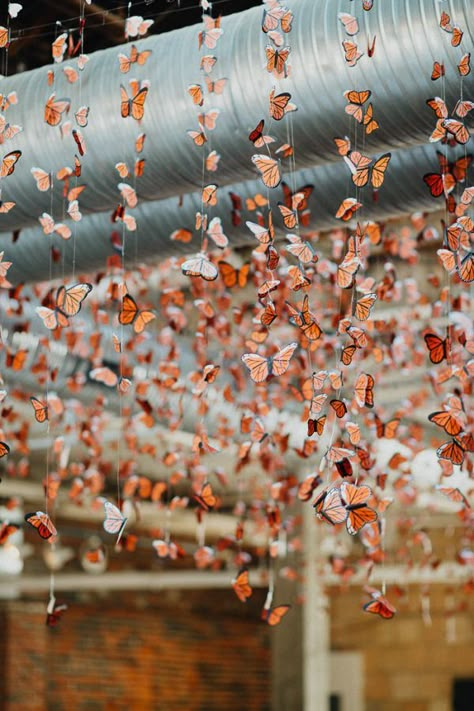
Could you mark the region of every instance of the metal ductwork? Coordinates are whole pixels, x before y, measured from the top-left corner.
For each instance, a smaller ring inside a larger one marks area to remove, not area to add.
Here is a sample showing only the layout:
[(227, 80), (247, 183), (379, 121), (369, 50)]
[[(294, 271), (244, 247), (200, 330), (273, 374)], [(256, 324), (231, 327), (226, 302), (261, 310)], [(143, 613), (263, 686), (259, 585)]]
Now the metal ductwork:
[[(23, 230), (17, 242), (12, 244), (10, 235), (0, 235), (0, 248), (6, 250), (6, 258), (13, 263), (8, 275), (12, 283), (46, 281), (50, 276), (59, 277), (70, 274), (73, 267), (73, 252), (76, 265), (76, 273), (87, 273), (102, 268), (107, 257), (113, 253), (110, 237), (113, 230), (122, 229), (111, 223), (109, 212), (85, 215), (79, 223), (68, 222), (72, 230), (76, 230), (75, 247), (73, 238), (65, 243), (58, 235), (44, 236), (40, 226)], [(421, 210), (432, 211), (439, 209), (439, 202), (433, 199), (422, 179), (424, 173), (435, 170), (438, 163), (435, 146), (430, 145), (404, 150), (394, 151), (385, 182), (374, 201), (372, 191), (368, 188), (361, 192), (361, 199), (371, 219), (382, 220)], [(192, 193), (184, 197), (182, 208), (176, 198), (139, 204), (134, 211), (139, 231), (126, 233), (126, 262), (128, 266), (137, 261), (150, 261), (199, 250), (199, 241), (196, 237), (189, 245), (173, 241), (169, 237), (175, 229), (184, 227), (192, 230), (196, 211), (201, 209), (201, 193)], [(321, 230), (342, 225), (334, 216), (342, 198), (355, 194), (355, 186), (351, 183), (349, 168), (341, 161), (337, 164), (329, 164), (308, 170), (298, 171), (294, 177), (296, 188), (309, 183), (315, 185), (314, 194), (309, 201), (312, 212), (311, 228)], [(231, 221), (231, 202), (226, 190), (221, 196), (213, 214), (221, 217), (225, 233), (233, 246), (256, 245), (255, 239), (245, 225), (245, 220), (255, 220), (255, 213), (242, 212), (242, 225), (234, 227)], [(243, 198), (252, 196), (263, 189), (261, 181), (256, 180), (234, 185), (228, 187)], [(51, 265), (50, 250), (53, 244), (62, 250), (63, 257), (60, 263)], [(275, 190), (275, 197), (282, 199), (281, 190)], [(361, 219), (365, 219), (366, 211), (361, 211)], [(282, 223), (276, 218), (277, 226)]]
[[(293, 122), (298, 169), (337, 160), (331, 137), (348, 133), (352, 122), (345, 112), (344, 90), (371, 88), (375, 116), (382, 127), (370, 136), (367, 149), (372, 153), (387, 149), (409, 147), (426, 142), (434, 126), (434, 115), (423, 101), (441, 90), (430, 81), (433, 60), (443, 58), (447, 77), (456, 77), (459, 51), (452, 48), (439, 27), (440, 4), (435, 0), (386, 0), (376, 3), (371, 13), (359, 12), (361, 50), (366, 39), (378, 34), (374, 58), (364, 57), (355, 69), (347, 67), (340, 43), (346, 36), (337, 14), (348, 9), (345, 1), (291, 0), (295, 18), (291, 40), (291, 78), (278, 84), (278, 90), (289, 90), (299, 108)], [(119, 160), (134, 164), (134, 139), (141, 130), (147, 134), (145, 172), (138, 185), (139, 200), (150, 201), (195, 191), (201, 181), (202, 153), (186, 135), (186, 130), (197, 126), (198, 108), (193, 105), (187, 93), (188, 85), (204, 79), (199, 70), (200, 56), (197, 45), (197, 25), (140, 41), (138, 47), (154, 50), (146, 65), (128, 74), (120, 74), (116, 47), (93, 54), (81, 75), (81, 81), (69, 85), (59, 65), (55, 65), (55, 95), (72, 99), (71, 116), (83, 104), (90, 106), (90, 125), (83, 131), (87, 146), (81, 181), (88, 185), (80, 200), (82, 213), (108, 210), (117, 203), (119, 178), (114, 167)], [(223, 96), (210, 96), (204, 108), (217, 107), (221, 112), (211, 144), (222, 156), (216, 179), (220, 186), (248, 179), (254, 174), (250, 156), (254, 152), (247, 135), (262, 117), (268, 117), (268, 93), (277, 82), (265, 69), (265, 39), (261, 31), (261, 6), (223, 19), (223, 35), (214, 53), (219, 57), (214, 77), (227, 77), (229, 81)], [(17, 91), (19, 103), (9, 109), (8, 120), (25, 128), (11, 143), (11, 148), (24, 151), (13, 175), (2, 183), (2, 200), (16, 200), (17, 206), (10, 213), (1, 215), (0, 227), (3, 231), (31, 225), (43, 211), (51, 212), (51, 195), (39, 192), (30, 173), (31, 165), (54, 172), (64, 165), (71, 165), (77, 148), (72, 137), (62, 138), (59, 130), (42, 122), (45, 103), (52, 90), (47, 81), (49, 66), (1, 80), (1, 92)], [(119, 85), (135, 75), (152, 81), (142, 124), (121, 117)], [(465, 32), (464, 46), (472, 45), (471, 0), (452, 0), (445, 7)], [(458, 97), (459, 82), (446, 81), (446, 105), (453, 106)], [(285, 121), (268, 127), (283, 142), (287, 141)], [(59, 217), (60, 194), (62, 186), (56, 185), (53, 206), (54, 216)], [(470, 76), (464, 80), (465, 94), (472, 81)], [(77, 59), (67, 63), (76, 66)]]

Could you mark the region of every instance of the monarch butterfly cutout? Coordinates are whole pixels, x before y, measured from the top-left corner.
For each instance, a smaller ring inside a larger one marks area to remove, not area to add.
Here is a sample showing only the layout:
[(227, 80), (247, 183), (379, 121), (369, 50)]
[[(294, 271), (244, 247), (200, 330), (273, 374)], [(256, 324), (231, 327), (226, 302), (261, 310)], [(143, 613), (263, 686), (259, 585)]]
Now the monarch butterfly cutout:
[(140, 310), (132, 296), (130, 294), (126, 293), (123, 298), (122, 305), (119, 315), (119, 323), (123, 325), (132, 325), (136, 334), (142, 333), (148, 324), (157, 317), (152, 311), (146, 310)]
[(432, 413), (428, 416), (428, 420), (440, 427), (450, 436), (454, 437), (461, 433), (463, 429), (463, 427), (458, 418), (448, 411), (440, 411)]
[(364, 56), (364, 53), (358, 51), (358, 47), (356, 43), (351, 41), (345, 40), (342, 44), (344, 51), (345, 56), (345, 60), (348, 64), (349, 67), (354, 67), (362, 56)]
[(118, 507), (108, 501), (104, 501), (104, 505), (105, 519), (103, 523), (103, 527), (106, 532), (114, 535), (118, 535), (116, 545), (118, 544), (123, 533), (128, 518), (124, 517)]
[(218, 266), (221, 277), (226, 288), (232, 288), (236, 286), (242, 289), (246, 285), (250, 267), (250, 263), (245, 264), (239, 269), (234, 268), (232, 265), (224, 261), (220, 261)]
[(30, 400), (33, 407), (36, 420), (40, 423), (46, 422), (49, 418), (48, 409), (48, 405), (35, 397), (31, 395)]
[(367, 102), (371, 95), (371, 91), (367, 90), (361, 91), (349, 90), (343, 93), (348, 103), (345, 108), (345, 112), (354, 117), (358, 123), (362, 123), (364, 119), (363, 105)]
[(220, 217), (214, 217), (209, 224), (207, 231), (207, 235), (211, 238), (215, 245), (221, 249), (224, 249), (228, 244), (228, 237), (224, 234)]
[(24, 516), (25, 521), (27, 522), (37, 530), (40, 537), (46, 540), (57, 535), (57, 531), (50, 518), (47, 514), (39, 511), (33, 513), (29, 513)]
[(367, 501), (372, 495), (372, 490), (367, 486), (356, 486), (345, 481), (341, 484), (340, 491), (341, 499), (348, 513), (346, 524), (347, 529), (350, 534), (354, 535), (364, 526), (377, 520), (377, 512), (373, 509), (367, 506)]
[(345, 221), (351, 220), (356, 211), (362, 207), (362, 203), (358, 202), (355, 198), (345, 198), (341, 203), (336, 213), (336, 218)]
[(286, 113), (298, 110), (295, 104), (290, 103), (291, 97), (291, 93), (285, 92), (275, 95), (275, 89), (272, 89), (269, 99), (269, 109), (271, 117), (277, 121), (282, 120)]
[(359, 31), (358, 23), (357, 18), (347, 13), (338, 12), (338, 18), (341, 23), (342, 24), (347, 35), (352, 36), (356, 35)]
[(10, 448), (8, 444), (6, 442), (2, 441), (0, 441), (0, 458), (1, 458), (5, 456), (10, 453)]
[[(301, 263), (306, 264), (318, 262), (318, 258), (310, 242), (302, 240), (298, 234), (287, 234), (286, 239), (291, 243), (286, 246), (286, 250), (298, 258)], [(283, 206), (279, 205), (281, 211)]]
[(28, 351), (24, 349), (21, 349), (14, 353), (7, 349), (5, 361), (6, 366), (14, 371), (18, 371), (22, 370), (25, 364), (26, 360), (28, 356)]
[(284, 224), (287, 229), (293, 229), (297, 226), (298, 222), (297, 211), (289, 208), (284, 204), (279, 202), (278, 207), (283, 218)]
[(463, 123), (455, 119), (449, 118), (451, 119), (442, 119), (441, 125), (447, 132), (451, 134), (456, 142), (462, 145), (466, 144), (470, 138), (470, 132)]
[(263, 621), (267, 622), (270, 626), (274, 626), (278, 625), (291, 608), (291, 605), (286, 604), (268, 608), (263, 608), (261, 616)]
[(279, 376), (283, 375), (287, 370), (294, 352), (298, 345), (295, 341), (280, 350), (276, 355), (269, 357), (265, 357), (252, 353), (248, 353), (241, 356), (242, 360), (248, 369), (252, 380), (257, 383), (264, 382), (270, 375)]
[(56, 126), (60, 124), (62, 119), (62, 114), (69, 112), (71, 101), (67, 98), (55, 99), (55, 93), (53, 93), (46, 102), (44, 113), (44, 119), (47, 124), (51, 126)]
[(455, 107), (454, 112), (458, 117), (463, 118), (467, 116), (474, 108), (474, 102), (467, 100), (458, 100), (458, 101)]
[(347, 366), (351, 364), (354, 355), (358, 347), (354, 345), (350, 345), (345, 347), (344, 347), (341, 353), (341, 362)]
[(287, 76), (287, 69), (286, 65), (291, 49), (288, 45), (280, 49), (274, 49), (271, 45), (267, 45), (265, 49), (267, 60), (267, 71), (270, 73), (274, 73), (278, 78)]
[(371, 588), (369, 593), (373, 599), (362, 606), (365, 612), (379, 615), (383, 619), (390, 619), (397, 613), (396, 609), (380, 591), (372, 589)]
[(0, 27), (0, 48), (6, 47), (9, 41), (9, 29), (5, 27), (1, 26)]
[(459, 73), (462, 77), (466, 76), (470, 73), (471, 69), (470, 64), (470, 60), (471, 54), (467, 53), (462, 56), (457, 68)]
[(377, 299), (377, 293), (368, 293), (356, 301), (354, 307), (354, 315), (359, 321), (363, 321), (367, 320), (370, 316), (372, 307)]
[(448, 196), (456, 186), (456, 180), (451, 173), (444, 173), (440, 174), (436, 173), (428, 173), (423, 176), (423, 180), (430, 190), (432, 196), (436, 198), (443, 195), (447, 198)]
[(267, 33), (276, 30), (285, 12), (285, 8), (279, 6), (274, 3), (271, 3), (271, 7), (265, 8), (262, 21), (262, 32)]
[(307, 419), (307, 436), (310, 437), (315, 433), (319, 436), (323, 435), (325, 425), (327, 418), (326, 414), (316, 419)]
[(355, 384), (354, 391), (356, 401), (359, 406), (372, 408), (374, 404), (373, 390), (374, 386), (374, 379), (372, 375), (364, 373), (361, 373), (358, 377)]
[(358, 424), (351, 422), (345, 422), (345, 428), (349, 435), (349, 440), (351, 445), (355, 446), (359, 444), (361, 437), (360, 429)]
[(185, 261), (181, 266), (182, 271), (186, 276), (199, 277), (207, 281), (214, 281), (218, 276), (219, 272), (215, 265), (203, 254), (196, 255), (197, 256)]
[(109, 387), (114, 387), (118, 382), (118, 378), (117, 374), (113, 372), (110, 368), (106, 367), (99, 367), (95, 368), (89, 372), (89, 376), (91, 379), (104, 384)]
[[(284, 204), (291, 209), (301, 211), (305, 210), (308, 206), (308, 201), (314, 189), (314, 184), (307, 184), (299, 188), (294, 193), (290, 188), (283, 180), (281, 184), (284, 197)], [(294, 203), (296, 198), (296, 204)]]
[(329, 404), (334, 411), (338, 419), (344, 417), (347, 412), (347, 407), (345, 403), (341, 400), (336, 399), (332, 399)]
[(313, 507), (316, 515), (319, 519), (324, 520), (333, 525), (342, 523), (347, 520), (348, 512), (344, 505), (338, 488), (335, 487), (328, 490), (324, 490), (317, 498), (313, 504)]
[(394, 418), (386, 422), (383, 422), (378, 415), (374, 412), (374, 422), (376, 426), (376, 433), (378, 438), (394, 439), (396, 436), (399, 424), (400, 424), (400, 418)]
[(348, 165), (352, 174), (352, 180), (357, 187), (365, 187), (369, 182), (369, 178), (371, 184), (374, 189), (379, 189), (382, 185), (384, 181), (387, 168), (391, 158), (391, 153), (386, 153), (380, 157), (374, 162), (369, 158), (356, 151), (352, 151), (344, 158)]
[(50, 330), (54, 330), (59, 327), (67, 327), (69, 324), (69, 318), (75, 316), (81, 309), (82, 303), (92, 289), (92, 285), (88, 283), (79, 283), (69, 287), (59, 286), (56, 297), (56, 305), (54, 310), (46, 307), (37, 307), (36, 311), (43, 321), (44, 325)]
[(232, 586), (238, 598), (242, 602), (246, 602), (251, 596), (253, 591), (249, 583), (249, 571), (245, 568), (240, 570), (236, 578), (232, 580)]
[(125, 38), (143, 36), (147, 33), (149, 29), (154, 23), (153, 19), (145, 19), (141, 16), (132, 16), (127, 18), (125, 26)]
[(23, 153), (19, 150), (10, 152), (3, 157), (0, 169), (0, 178), (4, 178), (10, 175), (14, 172), (16, 164)]
[(224, 77), (213, 81), (207, 76), (205, 76), (205, 80), (207, 89), (209, 93), (214, 93), (218, 95), (223, 94), (225, 86), (228, 80)]
[(51, 174), (37, 167), (32, 167), (31, 172), (36, 182), (37, 189), (42, 192), (45, 192), (50, 189), (51, 183)]
[(435, 81), (444, 76), (445, 76), (445, 70), (444, 63), (441, 63), (437, 61), (434, 61), (433, 68), (431, 76), (431, 80)]
[(443, 339), (435, 333), (428, 333), (424, 335), (424, 339), (429, 352), (430, 361), (434, 364), (438, 364), (447, 359), (449, 350), (450, 349), (449, 338)]
[(218, 186), (214, 184), (210, 184), (203, 187), (202, 193), (202, 200), (204, 205), (216, 206), (217, 202), (217, 192)]
[(124, 86), (120, 84), (121, 100), (121, 116), (124, 118), (131, 117), (138, 121), (142, 119), (144, 115), (144, 107), (148, 92), (148, 86), (143, 87), (130, 99)]
[(222, 35), (224, 31), (219, 27), (220, 21), (219, 17), (215, 20), (205, 13), (202, 17), (204, 23), (205, 29), (198, 34), (198, 50), (204, 45), (209, 49), (214, 49), (217, 45), (218, 41)]
[(301, 311), (293, 307), (289, 302), (285, 302), (286, 305), (290, 314), (290, 322), (298, 326), (307, 339), (311, 341), (315, 341), (319, 339), (322, 333), (321, 329), (317, 323), (315, 318), (309, 309), (309, 302), (308, 295), (305, 295), (301, 309)]
[(202, 487), (199, 493), (194, 495), (194, 498), (205, 511), (209, 511), (210, 509), (214, 508), (217, 502), (216, 496), (213, 493), (210, 483), (205, 483)]
[(152, 50), (144, 50), (139, 52), (136, 46), (132, 44), (130, 50), (130, 54), (129, 56), (119, 53), (118, 58), (120, 71), (123, 73), (128, 73), (133, 63), (137, 63), (140, 67), (144, 65), (149, 57), (152, 53)]

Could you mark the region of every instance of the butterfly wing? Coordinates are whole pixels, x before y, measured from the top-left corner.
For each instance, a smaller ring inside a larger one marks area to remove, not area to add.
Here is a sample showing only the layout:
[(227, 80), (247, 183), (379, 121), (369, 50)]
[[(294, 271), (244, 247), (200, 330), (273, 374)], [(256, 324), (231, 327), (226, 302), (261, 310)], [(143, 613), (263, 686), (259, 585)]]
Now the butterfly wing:
[(271, 360), (271, 374), (273, 375), (280, 376), (285, 373), (289, 366), (290, 361), (293, 354), (298, 345), (296, 342), (292, 342), (284, 348), (277, 353)]
[(291, 608), (291, 605), (280, 605), (265, 611), (264, 620), (271, 626), (275, 626), (279, 624), (283, 618)]
[(441, 339), (437, 334), (432, 333), (428, 333), (424, 335), (424, 339), (429, 351), (430, 360), (434, 364), (438, 364), (442, 362), (447, 356), (447, 345), (446, 340)]
[(147, 325), (149, 323), (157, 317), (152, 311), (146, 310), (139, 310), (134, 321), (133, 326), (134, 331), (138, 334), (143, 332)]
[(30, 400), (34, 409), (35, 418), (39, 423), (43, 423), (44, 421), (48, 420), (48, 406), (36, 398), (31, 395)]
[(339, 490), (335, 487), (328, 491), (321, 506), (319, 513), (324, 519), (333, 525), (339, 524), (347, 520), (348, 513), (343, 504)]
[(385, 177), (385, 173), (391, 158), (391, 153), (386, 153), (376, 160), (372, 168), (371, 177), (371, 184), (375, 189), (379, 189), (382, 185), (384, 181)]
[(464, 460), (465, 451), (463, 447), (461, 446), (457, 440), (453, 439), (447, 442), (440, 446), (437, 450), (437, 455), (439, 459), (444, 459), (450, 461), (454, 465), (461, 466)]
[(367, 320), (370, 317), (371, 309), (377, 299), (377, 294), (373, 293), (370, 293), (365, 295), (356, 302), (355, 311), (355, 315), (358, 320), (363, 321)]
[(119, 323), (126, 325), (132, 324), (136, 317), (138, 313), (138, 307), (135, 301), (131, 295), (127, 293), (123, 296), (122, 307), (119, 313)]
[(120, 84), (121, 106), (121, 115), (124, 119), (130, 115), (131, 106), (131, 102), (129, 98), (126, 90), (124, 86)]
[(254, 154), (252, 157), (252, 161), (259, 171), (262, 181), (267, 188), (276, 188), (281, 182), (280, 162), (262, 154)]
[(21, 150), (17, 150), (9, 153), (3, 157), (0, 169), (0, 177), (2, 178), (6, 177), (10, 175), (14, 172), (15, 166), (22, 154)]
[(447, 434), (453, 437), (457, 435), (462, 431), (462, 427), (458, 420), (449, 412), (445, 411), (431, 413), (428, 417), (429, 420), (438, 426), (444, 429)]
[(236, 578), (232, 580), (232, 586), (237, 596), (242, 602), (246, 602), (249, 597), (251, 596), (253, 591), (249, 583), (249, 574), (247, 569), (242, 569), (239, 573)]
[(252, 353), (242, 354), (241, 358), (244, 363), (250, 372), (250, 376), (255, 383), (260, 383), (266, 380), (269, 374), (269, 366), (268, 359), (257, 354)]

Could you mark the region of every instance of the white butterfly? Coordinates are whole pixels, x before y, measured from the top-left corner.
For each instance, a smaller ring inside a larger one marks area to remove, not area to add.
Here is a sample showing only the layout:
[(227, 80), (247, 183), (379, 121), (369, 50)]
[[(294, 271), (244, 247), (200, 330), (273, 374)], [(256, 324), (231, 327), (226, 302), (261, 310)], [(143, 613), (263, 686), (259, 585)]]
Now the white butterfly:
[(20, 12), (23, 8), (22, 4), (16, 3), (9, 3), (8, 8), (8, 12), (11, 18), (16, 18)]

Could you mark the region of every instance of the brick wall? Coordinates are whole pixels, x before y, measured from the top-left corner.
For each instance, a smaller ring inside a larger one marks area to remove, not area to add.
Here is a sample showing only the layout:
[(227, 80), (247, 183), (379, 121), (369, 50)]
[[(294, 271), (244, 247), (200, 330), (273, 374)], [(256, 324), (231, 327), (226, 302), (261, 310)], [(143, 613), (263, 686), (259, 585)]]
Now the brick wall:
[[(410, 586), (408, 598), (400, 602), (387, 590), (388, 596), (400, 612), (391, 620), (382, 620), (374, 615), (356, 611), (369, 598), (358, 589), (336, 595), (331, 602), (332, 648), (336, 650), (358, 650), (363, 652), (365, 672), (365, 711), (452, 711), (452, 685), (455, 678), (474, 678), (474, 619), (471, 599), (470, 607), (454, 616), (454, 626), (447, 630), (446, 605), (450, 595), (437, 584), (431, 587), (430, 601), (432, 626), (425, 626), (420, 613), (420, 588)], [(457, 602), (470, 600), (461, 593), (456, 598)], [(454, 631), (455, 636), (450, 640), (449, 633)]]
[(44, 624), (45, 605), (34, 602), (16, 602), (2, 605), (8, 622), (0, 637), (4, 659), (4, 689), (2, 711), (82, 711), (112, 711), (152, 709), (158, 711), (218, 711), (229, 710), (268, 711), (270, 704), (270, 666), (269, 629), (257, 620), (262, 601), (258, 591), (252, 604), (242, 605), (228, 592), (205, 591), (155, 595), (110, 596), (101, 600), (77, 601), (72, 604), (57, 629), (47, 629)]

